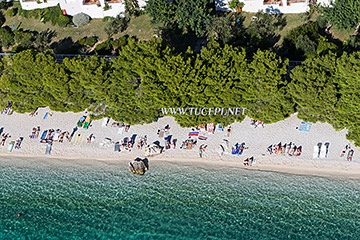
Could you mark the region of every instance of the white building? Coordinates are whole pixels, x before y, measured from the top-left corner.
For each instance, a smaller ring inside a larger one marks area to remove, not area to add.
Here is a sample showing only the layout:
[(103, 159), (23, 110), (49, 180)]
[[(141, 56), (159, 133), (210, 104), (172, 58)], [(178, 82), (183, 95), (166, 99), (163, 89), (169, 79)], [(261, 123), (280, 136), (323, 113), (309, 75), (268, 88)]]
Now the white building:
[[(59, 4), (64, 14), (73, 16), (79, 13), (84, 13), (88, 15), (92, 18), (103, 18), (107, 16), (115, 17), (120, 14), (125, 12), (125, 0), (19, 0), (23, 9), (26, 10), (31, 10), (41, 8), (51, 7), (55, 6)], [(140, 8), (143, 8), (146, 4), (144, 0), (137, 0), (138, 4)], [(110, 5), (110, 9), (104, 10), (106, 3), (109, 7)]]
[[(309, 0), (239, 0), (239, 2), (243, 2), (244, 6), (241, 10), (248, 12), (257, 12), (261, 10), (264, 12), (271, 13), (306, 13), (309, 9)], [(229, 8), (229, 4), (230, 0), (215, 0), (216, 10), (221, 11), (231, 11)], [(329, 5), (331, 0), (317, 0), (318, 3)]]

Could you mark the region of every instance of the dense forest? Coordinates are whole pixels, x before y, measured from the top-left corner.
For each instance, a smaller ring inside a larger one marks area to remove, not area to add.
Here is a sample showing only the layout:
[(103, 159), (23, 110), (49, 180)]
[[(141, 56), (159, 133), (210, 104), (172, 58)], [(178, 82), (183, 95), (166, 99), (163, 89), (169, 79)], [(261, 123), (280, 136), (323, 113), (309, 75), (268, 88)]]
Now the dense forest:
[[(87, 109), (92, 112), (94, 118), (109, 116), (116, 120), (135, 124), (150, 123), (162, 115), (161, 108), (209, 107), (246, 108), (246, 116), (268, 123), (280, 121), (297, 112), (299, 118), (312, 122), (327, 122), (337, 129), (348, 129), (348, 139), (360, 145), (360, 56), (359, 11), (354, 11), (339, 1), (336, 8), (319, 8), (318, 4), (311, 7), (312, 14), (318, 11), (322, 12), (316, 19), (306, 20), (299, 26), (288, 31), (279, 45), (279, 31), (287, 24), (284, 15), (258, 12), (248, 26), (243, 25), (244, 18), (241, 12), (215, 13), (211, 0), (197, 0), (188, 5), (185, 0), (169, 2), (165, 0), (149, 0), (145, 10), (154, 20), (163, 23), (160, 36), (147, 41), (140, 41), (134, 37), (122, 36), (117, 39), (111, 38), (124, 23), (120, 18), (113, 19), (107, 26), (109, 38), (95, 47), (96, 37), (80, 38), (66, 53), (87, 53), (95, 56), (67, 58), (61, 63), (56, 62), (51, 42), (55, 32), (47, 30), (40, 32), (18, 29), (14, 31), (7, 26), (0, 27), (0, 46), (16, 54), (2, 58), (0, 62), (0, 107), (4, 108), (10, 104), (16, 112), (31, 112), (42, 106), (48, 106), (55, 111), (69, 111), (78, 112)], [(175, 115), (176, 122), (187, 127), (211, 122), (229, 124), (235, 121), (242, 121), (245, 116), (227, 116)], [(350, 38), (343, 42), (333, 38), (329, 31), (332, 24), (345, 29), (342, 19), (347, 19), (355, 31)], [(55, 8), (51, 10), (39, 10), (34, 12), (18, 11), (24, 16), (56, 16), (52, 14)], [(206, 45), (196, 51), (193, 43), (205, 38)], [(290, 67), (288, 59), (304, 61), (296, 67)], [(118, 56), (111, 59), (99, 58), (96, 54), (110, 54)], [(359, 9), (359, 2), (352, 0), (345, 0)], [(14, 15), (13, 10), (9, 9), (6, 15)], [(53, 17), (49, 21), (59, 20), (66, 19)], [(0, 26), (5, 22), (0, 15)], [(235, 10), (242, 6), (234, 4)]]
[[(166, 45), (161, 38), (154, 38), (150, 41), (138, 41), (130, 37), (119, 51), (119, 56), (111, 60), (94, 56), (66, 59), (61, 63), (56, 63), (52, 52), (39, 53), (34, 50), (27, 50), (2, 59), (0, 69), (2, 73), (0, 80), (1, 107), (6, 107), (11, 101), (14, 110), (18, 112), (31, 112), (42, 106), (47, 106), (56, 111), (83, 111), (87, 108), (96, 117), (110, 116), (114, 119), (134, 123), (148, 123), (160, 116), (162, 107), (245, 107), (247, 116), (269, 123), (285, 119), (297, 111), (301, 119), (312, 122), (320, 121), (329, 123), (336, 129), (348, 128), (349, 132), (347, 137), (360, 146), (360, 130), (359, 119), (360, 99), (358, 90), (360, 85), (360, 52), (344, 53), (339, 57), (332, 52), (307, 59), (300, 65), (289, 71), (289, 62), (272, 52), (258, 50), (251, 60), (247, 59), (245, 49), (226, 45), (222, 46), (213, 40), (199, 53), (189, 50), (183, 53), (177, 53)], [(242, 121), (245, 116), (196, 116), (176, 115), (175, 119), (182, 126), (193, 126), (209, 122), (229, 124), (235, 121)]]

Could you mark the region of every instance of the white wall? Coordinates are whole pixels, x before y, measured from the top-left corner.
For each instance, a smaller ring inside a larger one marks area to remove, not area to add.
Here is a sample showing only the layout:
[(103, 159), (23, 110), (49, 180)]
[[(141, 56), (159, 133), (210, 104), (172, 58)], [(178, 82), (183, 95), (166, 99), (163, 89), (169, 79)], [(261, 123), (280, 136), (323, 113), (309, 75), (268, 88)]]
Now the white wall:
[[(26, 1), (20, 0), (21, 5), (24, 10), (31, 10), (41, 8), (52, 7), (60, 4), (61, 9), (65, 9), (67, 14), (71, 16), (75, 15), (82, 12), (88, 15), (92, 18), (103, 18), (107, 16), (115, 17), (120, 14), (125, 12), (125, 5), (123, 0), (119, 3), (108, 3), (111, 9), (104, 11), (105, 4), (105, 0), (100, 0), (100, 8), (95, 4), (84, 5), (82, 0), (49, 0), (45, 3), (38, 4), (36, 1), (32, 1), (28, 2)], [(144, 8), (146, 4), (146, 0), (138, 0), (138, 5), (139, 3), (140, 8)], [(40, 0), (43, 1), (45, 0)]]
[[(276, 13), (304, 13), (308, 11), (309, 9), (308, 5), (308, 1), (304, 2), (296, 3), (291, 3), (289, 7), (287, 4), (287, 0), (282, 0), (283, 6), (280, 6), (280, 4), (263, 4), (263, 0), (241, 0), (239, 1), (244, 3), (244, 6), (242, 10), (248, 12), (257, 12), (261, 10), (265, 12)], [(216, 10), (221, 11), (232, 11), (229, 9), (228, 2), (231, 0), (215, 0)], [(330, 0), (318, 0), (318, 3), (326, 4), (326, 5), (330, 4)]]
[(43, 3), (38, 4), (36, 0), (34, 1), (26, 1), (20, 0), (20, 3), (23, 9), (26, 10), (40, 9), (42, 8), (53, 7), (57, 5), (59, 3), (58, 0), (47, 0), (47, 4), (46, 2), (45, 4), (43, 0), (39, 0)]

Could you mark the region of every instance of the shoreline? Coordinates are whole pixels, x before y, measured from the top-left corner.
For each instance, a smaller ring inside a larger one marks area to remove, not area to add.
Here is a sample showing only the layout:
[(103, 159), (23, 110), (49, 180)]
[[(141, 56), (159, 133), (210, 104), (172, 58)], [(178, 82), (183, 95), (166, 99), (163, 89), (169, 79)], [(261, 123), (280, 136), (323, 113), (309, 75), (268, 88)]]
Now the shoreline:
[[(311, 167), (305, 167), (298, 164), (289, 165), (283, 164), (265, 164), (267, 163), (258, 164), (248, 167), (244, 167), (242, 161), (220, 160), (214, 160), (194, 158), (185, 159), (172, 157), (170, 158), (166, 158), (159, 156), (157, 157), (152, 157), (148, 158), (151, 170), (151, 165), (162, 164), (164, 163), (199, 167), (205, 169), (209, 169), (221, 167), (222, 168), (234, 168), (251, 171), (270, 172), (285, 174), (321, 177), (338, 177), (350, 179), (360, 180), (360, 164), (353, 164), (349, 163), (349, 166), (336, 166), (329, 168), (327, 163), (322, 165), (316, 164)], [(124, 165), (127, 167), (129, 162), (137, 156), (123, 156), (118, 159), (92, 158), (84, 159), (81, 157), (71, 157), (49, 156), (51, 157), (40, 156), (10, 155), (0, 154), (0, 158), (20, 159), (22, 161), (26, 161), (30, 160), (33, 162), (41, 162), (55, 167), (61, 165), (72, 165), (74, 164), (82, 166), (88, 166), (95, 167), (103, 164), (119, 166)]]
[[(59, 129), (70, 132), (75, 126), (80, 117), (87, 114), (83, 112), (77, 113), (68, 112), (64, 113), (51, 111), (47, 108), (40, 108), (37, 116), (31, 117), (27, 114), (0, 115), (0, 127), (4, 127), (4, 132), (9, 133), (12, 137), (6, 141), (5, 146), (0, 148), (0, 158), (18, 158), (45, 159), (46, 163), (51, 163), (51, 159), (57, 159), (62, 162), (85, 164), (97, 162), (103, 162), (109, 164), (127, 163), (138, 157), (145, 158), (143, 150), (135, 147), (138, 139), (146, 135), (148, 140), (147, 144), (157, 141), (164, 147), (166, 141), (157, 135), (158, 130), (170, 124), (170, 133), (173, 139), (177, 139), (176, 149), (172, 148), (157, 156), (148, 157), (151, 168), (151, 163), (163, 162), (189, 164), (196, 165), (202, 167), (210, 166), (223, 167), (234, 167), (243, 169), (329, 177), (333, 176), (360, 179), (360, 159), (358, 155), (360, 149), (350, 144), (355, 153), (352, 161), (348, 162), (345, 157), (339, 158), (344, 146), (350, 142), (345, 138), (347, 130), (335, 131), (328, 123), (314, 123), (308, 133), (296, 129), (302, 121), (295, 114), (283, 121), (255, 128), (249, 124), (251, 119), (247, 118), (242, 122), (231, 123), (231, 136), (226, 136), (226, 128), (224, 131), (216, 130), (215, 133), (199, 132), (208, 140), (199, 140), (197, 145), (190, 151), (178, 148), (184, 140), (188, 139), (188, 133), (194, 130), (190, 128), (181, 128), (172, 117), (164, 117), (153, 123), (149, 124), (131, 126), (128, 132), (119, 132), (119, 127), (111, 127), (112, 119), (106, 127), (102, 126), (102, 120), (96, 120), (91, 122), (89, 129), (80, 128), (77, 133), (82, 135), (81, 141), (77, 143), (67, 142), (62, 143), (54, 142), (52, 148), (51, 155), (45, 155), (46, 143), (40, 143), (39, 139), (29, 139), (32, 129), (38, 126), (42, 128), (40, 134), (47, 129)], [(301, 156), (276, 155), (267, 153), (266, 148), (271, 144), (276, 144), (280, 142), (283, 144), (292, 142), (303, 149)], [(100, 143), (106, 138), (111, 138), (114, 143), (132, 135), (136, 136), (135, 145), (131, 152), (126, 151), (114, 152), (114, 145), (102, 147)], [(318, 143), (330, 143), (327, 158), (313, 158), (313, 148)], [(9, 142), (15, 140), (20, 137), (25, 137), (20, 149), (15, 149), (9, 154), (5, 153)], [(246, 148), (241, 156), (231, 155), (231, 148), (237, 143), (246, 142)], [(243, 167), (243, 160), (252, 156), (256, 157), (256, 165)], [(223, 139), (227, 140), (229, 144), (223, 156), (218, 155), (220, 144), (224, 143)], [(198, 148), (202, 143), (208, 146), (201, 159), (199, 156)], [(91, 134), (95, 135), (95, 140), (90, 144), (86, 144), (86, 137)], [(53, 113), (45, 119), (43, 117), (48, 111)]]

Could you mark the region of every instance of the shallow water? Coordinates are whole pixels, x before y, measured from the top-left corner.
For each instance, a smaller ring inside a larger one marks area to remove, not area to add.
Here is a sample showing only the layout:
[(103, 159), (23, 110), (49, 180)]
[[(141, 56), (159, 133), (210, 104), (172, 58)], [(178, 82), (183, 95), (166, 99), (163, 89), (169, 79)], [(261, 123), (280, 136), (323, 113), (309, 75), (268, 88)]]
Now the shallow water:
[[(360, 239), (360, 180), (303, 176), (246, 170), (234, 168), (205, 168), (181, 164), (159, 163), (150, 163), (150, 170), (143, 176), (132, 175), (128, 172), (126, 164), (114, 165), (104, 163), (88, 164), (79, 164), (71, 162), (58, 162), (54, 165), (46, 161), (41, 161), (18, 159), (0, 159), (0, 239), (209, 239)], [(18, 211), (22, 213), (22, 217), (17, 218)]]

